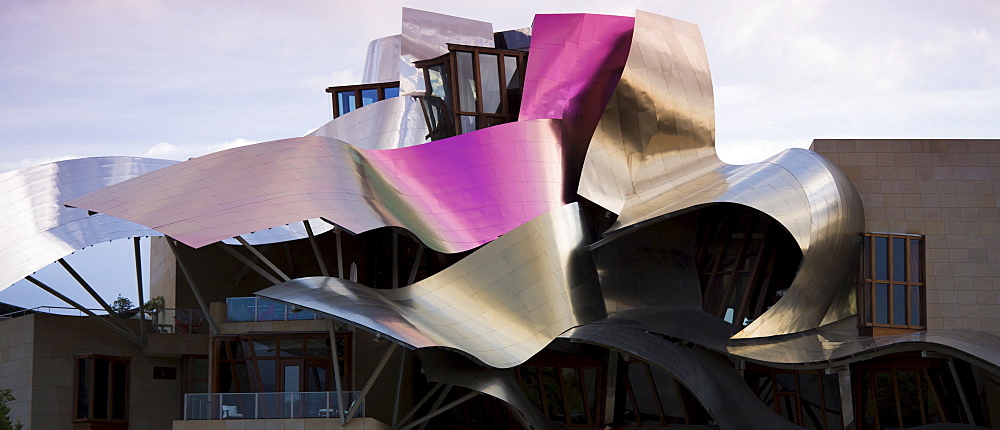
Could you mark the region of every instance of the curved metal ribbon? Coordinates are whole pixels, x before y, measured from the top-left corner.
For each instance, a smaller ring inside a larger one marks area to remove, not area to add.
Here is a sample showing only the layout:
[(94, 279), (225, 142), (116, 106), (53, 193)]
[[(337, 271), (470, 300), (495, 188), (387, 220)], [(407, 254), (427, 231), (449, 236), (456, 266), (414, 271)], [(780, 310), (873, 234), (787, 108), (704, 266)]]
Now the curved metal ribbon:
[(856, 313), (852, 298), (851, 270), (860, 250), (860, 233), (865, 218), (861, 201), (847, 178), (821, 156), (806, 150), (791, 149), (759, 163), (741, 166), (726, 165), (716, 156), (714, 144), (714, 103), (709, 69), (701, 37), (695, 25), (638, 11), (630, 54), (620, 82), (601, 119), (588, 152), (578, 193), (620, 215), (607, 236), (622, 236), (643, 225), (684, 209), (708, 203), (727, 202), (744, 204), (772, 216), (790, 232), (803, 251), (803, 264), (787, 293), (778, 303), (734, 337), (763, 337), (805, 331)]
[(407, 287), (388, 290), (378, 290), (338, 278), (314, 277), (296, 279), (259, 291), (257, 295), (323, 313), (375, 331), (415, 348), (446, 347), (462, 351), (492, 367), (507, 368), (520, 364), (542, 349), (566, 329), (605, 317), (605, 308), (592, 261), (585, 248), (586, 242), (579, 207), (575, 203), (562, 207), (526, 223), (485, 246), (437, 274)]

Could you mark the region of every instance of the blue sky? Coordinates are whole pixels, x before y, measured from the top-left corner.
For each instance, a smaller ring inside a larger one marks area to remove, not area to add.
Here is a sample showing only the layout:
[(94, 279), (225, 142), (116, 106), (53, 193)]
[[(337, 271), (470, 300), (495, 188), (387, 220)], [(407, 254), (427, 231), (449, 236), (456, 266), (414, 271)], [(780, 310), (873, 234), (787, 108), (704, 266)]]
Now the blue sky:
[[(790, 146), (807, 147), (813, 138), (1000, 138), (1000, 4), (988, 1), (738, 1), (545, 1), (465, 2), (443, 1), (314, 1), (278, 2), (252, 1), (0, 0), (0, 173), (60, 159), (109, 155), (129, 155), (183, 159), (234, 146), (302, 135), (332, 118), (326, 86), (359, 83), (368, 40), (400, 32), (400, 7), (405, 6), (492, 22), (496, 31), (529, 26), (534, 13), (586, 12), (627, 15), (641, 9), (697, 23), (704, 37), (713, 74), (716, 102), (717, 147), (725, 161), (741, 163), (758, 160)], [(114, 256), (97, 260), (123, 260), (126, 274), (102, 281), (110, 299), (120, 290), (135, 297), (131, 245), (81, 251)], [(35, 287), (21, 283), (0, 293), (0, 300), (23, 305), (57, 304), (56, 299), (34, 294)], [(96, 263), (93, 276), (110, 271)]]

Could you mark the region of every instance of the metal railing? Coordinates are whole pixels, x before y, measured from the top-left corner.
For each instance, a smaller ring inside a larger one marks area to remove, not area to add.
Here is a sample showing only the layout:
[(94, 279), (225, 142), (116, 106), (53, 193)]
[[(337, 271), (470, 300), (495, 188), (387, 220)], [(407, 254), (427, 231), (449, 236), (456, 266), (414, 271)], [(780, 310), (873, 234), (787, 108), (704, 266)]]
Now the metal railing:
[[(346, 413), (359, 397), (360, 391), (344, 391), (342, 403), (338, 401), (336, 392), (285, 392), (263, 393), (207, 393), (185, 394), (184, 405), (184, 420), (256, 419), (330, 418), (337, 418)], [(363, 401), (355, 417), (365, 417), (365, 405)]]
[(162, 308), (152, 311), (153, 331), (160, 333), (174, 333), (179, 334), (202, 333), (209, 333), (209, 328), (204, 313), (198, 309)]
[[(75, 307), (53, 306), (38, 306), (30, 309), (23, 309), (5, 314), (0, 315), (0, 320), (14, 318), (34, 313), (44, 313), (60, 315), (75, 316), (82, 316), (86, 315), (82, 311)], [(87, 309), (99, 315), (106, 314), (105, 309)]]
[(311, 311), (299, 310), (281, 303), (256, 297), (231, 297), (226, 299), (228, 322), (259, 322), (304, 320), (323, 319), (321, 315)]

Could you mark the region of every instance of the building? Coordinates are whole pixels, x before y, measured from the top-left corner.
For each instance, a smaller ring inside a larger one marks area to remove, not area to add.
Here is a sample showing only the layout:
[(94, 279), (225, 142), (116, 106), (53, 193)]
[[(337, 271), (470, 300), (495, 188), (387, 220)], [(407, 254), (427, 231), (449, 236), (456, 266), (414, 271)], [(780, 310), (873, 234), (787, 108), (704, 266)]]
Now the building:
[(36, 313), (0, 322), (0, 385), (15, 389), (14, 416), (33, 428), (418, 428), (614, 428), (682, 426), (732, 428), (942, 428), (954, 423), (996, 429), (1000, 424), (1000, 301), (1000, 215), (996, 197), (1000, 179), (1000, 141), (817, 140), (812, 151), (790, 149), (755, 165), (727, 165), (715, 155), (712, 83), (697, 26), (641, 11), (634, 17), (538, 14), (531, 29), (497, 32), (487, 23), (404, 8), (401, 35), (372, 41), (362, 85), (329, 88), (335, 119), (306, 136), (227, 150), (179, 163), (119, 157), (67, 161), (0, 175), (7, 219), (0, 280), (5, 285), (27, 276), (40, 287), (57, 292), (30, 274), (74, 250), (104, 240), (152, 236), (151, 295), (164, 297), (165, 306), (149, 318), (67, 317)]

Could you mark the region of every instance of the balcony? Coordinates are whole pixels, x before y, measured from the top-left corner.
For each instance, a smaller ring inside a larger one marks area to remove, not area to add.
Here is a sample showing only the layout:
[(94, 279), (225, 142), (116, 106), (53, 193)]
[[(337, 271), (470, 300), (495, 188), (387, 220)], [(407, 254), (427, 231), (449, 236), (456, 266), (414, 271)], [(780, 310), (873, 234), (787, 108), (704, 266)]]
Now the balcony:
[(292, 321), (323, 319), (322, 315), (309, 311), (299, 310), (275, 301), (253, 297), (232, 297), (226, 299), (226, 317), (228, 322), (259, 322)]
[[(360, 391), (346, 391), (342, 393), (343, 402), (338, 401), (336, 392), (284, 392), (262, 393), (208, 393), (186, 394), (184, 401), (184, 420), (276, 419), (325, 418), (339, 418), (341, 413), (345, 414), (359, 397)], [(365, 405), (363, 401), (354, 417), (365, 417)]]

